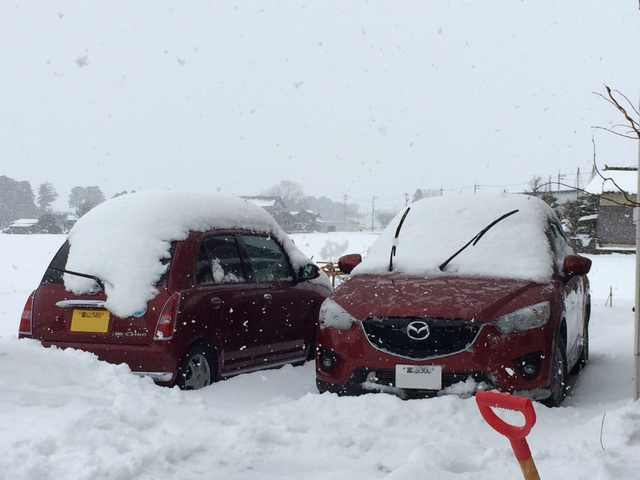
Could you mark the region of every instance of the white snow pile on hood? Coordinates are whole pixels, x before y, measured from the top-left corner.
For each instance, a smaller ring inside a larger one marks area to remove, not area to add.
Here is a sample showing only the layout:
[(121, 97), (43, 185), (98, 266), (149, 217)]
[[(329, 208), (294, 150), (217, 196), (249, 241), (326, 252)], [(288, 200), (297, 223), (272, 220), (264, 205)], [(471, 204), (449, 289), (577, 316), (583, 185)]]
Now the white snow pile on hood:
[[(545, 231), (549, 218), (556, 218), (552, 209), (540, 199), (519, 194), (479, 194), (454, 197), (432, 197), (412, 204), (397, 238), (395, 236), (397, 228), (405, 211), (399, 213), (370, 248), (364, 261), (354, 269), (353, 274), (389, 272), (391, 252), (395, 244), (396, 250), (393, 259), (393, 271), (411, 275), (458, 274), (531, 280), (540, 283), (548, 282), (553, 272), (552, 252)], [(505, 218), (489, 229), (475, 245), (470, 245), (446, 266), (443, 273), (437, 268), (446, 260), (495, 220), (517, 208), (518, 212)], [(563, 254), (572, 253), (568, 249)]]
[[(265, 210), (240, 198), (215, 194), (168, 191), (156, 191), (123, 195), (101, 204), (82, 217), (71, 230), (68, 237), (70, 248), (66, 269), (96, 276), (104, 282), (107, 299), (105, 307), (120, 317), (126, 317), (144, 309), (148, 301), (157, 296), (156, 283), (165, 270), (162, 259), (169, 257), (170, 242), (185, 239), (190, 231), (204, 231), (217, 228), (237, 228), (266, 233), (277, 239), (289, 255), (296, 270), (312, 261), (296, 248), (288, 236)], [(64, 280), (66, 288), (76, 294), (84, 294), (96, 287), (93, 280), (65, 273)]]

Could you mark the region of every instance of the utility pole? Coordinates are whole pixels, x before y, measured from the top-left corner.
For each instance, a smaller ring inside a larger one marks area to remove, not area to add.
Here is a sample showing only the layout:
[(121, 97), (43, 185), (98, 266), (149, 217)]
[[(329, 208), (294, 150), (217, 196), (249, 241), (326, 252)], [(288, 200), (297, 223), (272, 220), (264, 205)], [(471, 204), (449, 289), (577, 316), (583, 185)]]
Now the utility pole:
[[(636, 261), (635, 268), (635, 286), (634, 331), (634, 401), (640, 399), (640, 308), (640, 254), (639, 250), (640, 242), (640, 207), (634, 207), (634, 220), (636, 224), (636, 242), (635, 257)], [(637, 177), (636, 204), (640, 199), (640, 134), (638, 134), (638, 168)]]
[(558, 174), (557, 189), (559, 191), (560, 191), (560, 187), (561, 181), (565, 176), (566, 175), (561, 175), (559, 170)]
[[(634, 220), (636, 224), (636, 240), (635, 257), (636, 261), (635, 270), (635, 292), (634, 315), (634, 401), (640, 400), (640, 307), (640, 254), (639, 250), (640, 242), (640, 207), (634, 207)], [(640, 134), (636, 128), (636, 133), (638, 137), (638, 166), (637, 177), (636, 204), (640, 199)]]
[(403, 194), (405, 195), (405, 207), (408, 206), (409, 194), (407, 193)]
[(374, 227), (375, 209), (375, 196), (372, 196), (372, 212), (371, 229), (372, 234), (374, 231)]
[(347, 196), (345, 193), (344, 198), (344, 222), (346, 225), (347, 219)]

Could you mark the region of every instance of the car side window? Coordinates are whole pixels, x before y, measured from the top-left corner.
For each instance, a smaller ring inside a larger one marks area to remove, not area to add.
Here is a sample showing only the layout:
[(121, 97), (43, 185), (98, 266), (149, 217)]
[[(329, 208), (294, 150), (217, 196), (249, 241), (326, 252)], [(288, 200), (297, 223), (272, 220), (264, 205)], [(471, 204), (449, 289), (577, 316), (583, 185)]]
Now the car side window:
[(254, 272), (256, 282), (293, 281), (293, 271), (287, 256), (279, 244), (273, 238), (255, 235), (243, 235), (242, 238), (246, 247)]
[(568, 255), (573, 254), (573, 250), (569, 244), (560, 226), (552, 220), (549, 224), (549, 233), (551, 246), (554, 257), (554, 261), (559, 271), (562, 272), (564, 259)]
[(238, 248), (234, 236), (229, 235), (207, 237), (201, 244), (198, 254), (196, 269), (196, 282), (201, 285), (209, 285), (243, 283), (246, 281)]

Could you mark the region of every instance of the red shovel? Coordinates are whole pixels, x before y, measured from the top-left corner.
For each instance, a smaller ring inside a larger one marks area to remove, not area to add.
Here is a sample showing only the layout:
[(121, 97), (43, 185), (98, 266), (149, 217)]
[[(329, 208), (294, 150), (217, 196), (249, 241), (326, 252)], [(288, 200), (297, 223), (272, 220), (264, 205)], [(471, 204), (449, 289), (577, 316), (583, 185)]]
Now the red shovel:
[[(476, 396), (476, 401), (481, 414), (487, 423), (495, 430), (509, 439), (515, 455), (520, 465), (525, 480), (540, 480), (538, 473), (525, 437), (529, 434), (536, 421), (536, 416), (532, 401), (528, 398), (515, 396), (495, 391), (477, 391)], [(509, 424), (497, 416), (493, 409), (494, 407), (520, 412), (524, 415), (525, 423), (522, 427)]]

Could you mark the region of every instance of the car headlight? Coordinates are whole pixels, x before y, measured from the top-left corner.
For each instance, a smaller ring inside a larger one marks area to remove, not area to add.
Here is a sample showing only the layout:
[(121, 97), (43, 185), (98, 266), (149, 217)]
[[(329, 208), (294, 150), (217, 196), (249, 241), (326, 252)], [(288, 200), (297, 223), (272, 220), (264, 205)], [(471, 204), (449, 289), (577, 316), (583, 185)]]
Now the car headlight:
[(498, 331), (503, 334), (508, 334), (538, 328), (546, 324), (550, 316), (550, 303), (546, 301), (540, 303), (525, 307), (500, 317), (493, 322)]
[(336, 302), (330, 299), (326, 299), (321, 306), (319, 314), (319, 320), (321, 324), (339, 329), (349, 329), (356, 319), (348, 312)]

